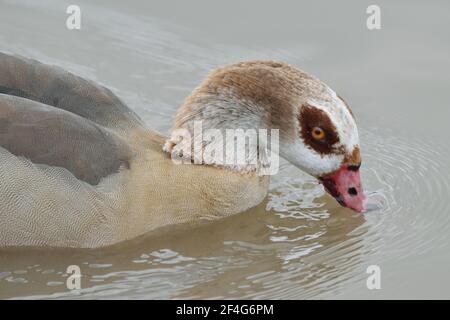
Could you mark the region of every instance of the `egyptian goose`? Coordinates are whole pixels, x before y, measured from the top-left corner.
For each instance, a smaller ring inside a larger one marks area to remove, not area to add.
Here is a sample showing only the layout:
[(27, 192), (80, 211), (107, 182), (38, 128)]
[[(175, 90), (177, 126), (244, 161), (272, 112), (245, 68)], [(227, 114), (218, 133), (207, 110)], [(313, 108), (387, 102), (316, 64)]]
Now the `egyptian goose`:
[[(318, 79), (286, 63), (271, 61), (252, 61), (238, 63), (213, 70), (185, 101), (177, 113), (170, 136), (166, 137), (146, 127), (140, 118), (108, 89), (58, 68), (20, 57), (0, 53), (0, 246), (100, 247), (114, 244), (168, 225), (216, 219), (242, 212), (261, 203), (267, 194), (269, 176), (258, 171), (264, 162), (245, 162), (238, 165), (222, 163), (214, 155), (196, 162), (193, 155), (179, 154), (198, 138), (193, 125), (200, 122), (204, 130), (213, 129), (219, 132), (228, 129), (278, 129), (279, 138), (276, 143), (280, 156), (307, 173), (317, 177), (327, 190), (341, 205), (363, 212), (365, 199), (360, 182), (360, 153), (358, 133), (353, 114), (344, 100)], [(193, 134), (193, 141), (187, 142), (177, 134), (181, 130)], [(175, 161), (174, 155), (183, 160), (184, 166)], [(200, 144), (201, 149), (209, 144)]]

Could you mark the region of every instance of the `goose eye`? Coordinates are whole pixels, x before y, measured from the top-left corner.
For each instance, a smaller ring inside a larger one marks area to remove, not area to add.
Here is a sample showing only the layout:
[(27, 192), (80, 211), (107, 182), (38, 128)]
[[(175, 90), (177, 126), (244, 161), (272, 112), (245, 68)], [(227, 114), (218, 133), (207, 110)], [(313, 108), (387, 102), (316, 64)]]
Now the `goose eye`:
[(319, 127), (313, 127), (311, 131), (311, 134), (314, 139), (319, 140), (323, 140), (325, 137), (325, 133), (323, 129)]

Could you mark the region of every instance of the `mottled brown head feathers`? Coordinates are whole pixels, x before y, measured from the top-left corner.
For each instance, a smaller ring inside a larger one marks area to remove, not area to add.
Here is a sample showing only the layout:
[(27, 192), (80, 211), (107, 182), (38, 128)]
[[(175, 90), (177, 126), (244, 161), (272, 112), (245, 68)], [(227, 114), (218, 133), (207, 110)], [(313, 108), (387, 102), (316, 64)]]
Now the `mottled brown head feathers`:
[[(307, 96), (326, 96), (327, 91), (326, 86), (318, 79), (284, 62), (270, 61), (248, 61), (230, 65), (213, 70), (185, 101), (176, 116), (173, 129), (186, 127), (185, 123), (195, 120), (205, 121), (207, 116), (221, 117), (225, 119), (230, 119), (235, 115), (242, 118), (249, 114), (256, 114), (267, 127), (280, 129), (280, 138), (292, 139), (296, 132), (294, 121), (296, 117), (297, 107), (303, 104)], [(214, 113), (207, 109), (212, 104), (215, 108)]]
[[(317, 176), (337, 169), (344, 159), (354, 162), (358, 159), (359, 151), (354, 151), (359, 142), (355, 121), (350, 109), (344, 100), (325, 84), (318, 79), (287, 63), (275, 61), (246, 61), (214, 69), (185, 101), (177, 113), (172, 130), (185, 129), (192, 134), (194, 123), (200, 120), (204, 129), (279, 129), (280, 155), (307, 172)], [(318, 127), (326, 133), (323, 139), (314, 139), (311, 135), (311, 129)], [(178, 142), (174, 139), (167, 141), (164, 150), (170, 152)]]

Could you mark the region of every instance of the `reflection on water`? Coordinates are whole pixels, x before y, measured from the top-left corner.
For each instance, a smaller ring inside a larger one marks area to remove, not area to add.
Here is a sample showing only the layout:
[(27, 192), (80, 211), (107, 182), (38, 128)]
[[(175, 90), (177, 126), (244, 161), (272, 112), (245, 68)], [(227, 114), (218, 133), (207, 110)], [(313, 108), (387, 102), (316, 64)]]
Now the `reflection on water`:
[[(311, 27), (310, 33), (289, 33), (287, 19), (280, 19), (280, 26), (287, 31), (255, 47), (245, 35), (236, 34), (232, 41), (213, 39), (199, 29), (200, 19), (195, 19), (189, 27), (181, 27), (155, 8), (150, 9), (143, 3), (136, 3), (136, 12), (118, 2), (108, 2), (110, 8), (81, 2), (85, 18), (83, 26), (89, 31), (73, 34), (57, 26), (59, 11), (64, 12), (65, 2), (5, 1), (0, 12), (0, 50), (18, 53), (62, 66), (111, 87), (153, 127), (163, 131), (169, 128), (172, 116), (183, 98), (213, 66), (244, 59), (265, 58), (286, 60), (328, 79), (353, 105), (359, 122), (363, 153), (363, 182), (373, 204), (366, 214), (357, 214), (341, 207), (327, 195), (316, 181), (286, 163), (272, 180), (269, 194), (265, 202), (248, 212), (193, 228), (182, 226), (161, 230), (157, 233), (108, 248), (94, 250), (56, 249), (0, 249), (0, 298), (22, 297), (45, 298), (267, 298), (307, 298), (354, 297), (365, 290), (366, 268), (372, 264), (381, 264), (384, 275), (400, 279), (403, 271), (391, 267), (398, 263), (406, 263), (412, 279), (425, 275), (430, 282), (446, 281), (445, 274), (440, 274), (431, 266), (418, 266), (421, 257), (441, 257), (449, 267), (449, 215), (450, 171), (448, 133), (439, 127), (440, 118), (445, 118), (448, 102), (438, 104), (433, 122), (424, 116), (423, 101), (432, 101), (435, 94), (427, 91), (429, 79), (412, 79), (402, 51), (386, 51), (389, 46), (378, 48), (379, 59), (370, 54), (371, 41), (388, 45), (402, 29), (369, 37), (356, 27), (362, 18), (354, 17), (365, 5), (356, 4), (344, 13), (337, 3), (330, 11), (336, 16), (347, 14), (348, 19), (339, 19), (339, 26), (353, 37), (329, 37), (329, 32), (341, 33), (330, 15), (330, 24), (318, 28), (313, 18), (320, 10), (311, 5), (297, 5), (314, 13), (299, 19)], [(69, 293), (65, 285), (68, 265), (79, 265), (82, 272), (82, 291)], [(414, 292), (383, 281), (383, 294), (406, 296)], [(402, 6), (384, 4), (387, 18), (402, 11)], [(437, 70), (450, 64), (447, 59), (433, 65), (427, 58), (428, 67)], [(409, 49), (410, 42), (402, 44), (409, 56), (424, 52)], [(19, 27), (12, 22), (23, 14), (25, 26)], [(445, 83), (444, 75), (435, 74), (433, 81)], [(334, 38), (339, 39), (340, 53), (335, 51)], [(423, 7), (412, 7), (410, 12), (423, 12)], [(262, 15), (271, 13), (271, 8), (263, 9)], [(45, 16), (44, 21), (37, 20), (36, 15)], [(437, 34), (436, 43), (443, 43)], [(416, 86), (424, 90), (410, 90)], [(444, 60), (449, 55), (438, 55)]]
[[(351, 267), (333, 260), (333, 267), (319, 259), (324, 248), (329, 251), (342, 250), (353, 256), (360, 240), (354, 235), (362, 235), (362, 230), (352, 235), (348, 235), (365, 221), (362, 215), (352, 215), (347, 212), (338, 213), (331, 218), (325, 207), (312, 203), (317, 197), (311, 197), (311, 202), (288, 194), (294, 189), (302, 190), (298, 183), (283, 196), (283, 190), (272, 195), (278, 198), (274, 203), (270, 201), (247, 213), (193, 229), (188, 228), (132, 241), (115, 247), (99, 250), (51, 250), (5, 250), (2, 255), (6, 262), (2, 267), (9, 271), (2, 273), (8, 288), (7, 296), (18, 295), (28, 292), (46, 293), (54, 297), (72, 296), (65, 288), (65, 269), (68, 263), (81, 265), (83, 276), (81, 298), (97, 297), (176, 298), (237, 297), (260, 297), (271, 296), (298, 297), (298, 286), (312, 290), (322, 290), (314, 284), (323, 280), (330, 274), (337, 273), (341, 275), (350, 271)], [(24, 257), (34, 265), (24, 265), (24, 272), (17, 274), (16, 265), (24, 263)], [(286, 206), (279, 211), (266, 211), (264, 207)], [(299, 201), (305, 204), (304, 214), (299, 214)], [(345, 259), (345, 255), (337, 254), (334, 259)], [(295, 209), (291, 213), (289, 207), (295, 203)], [(22, 286), (12, 285), (18, 281), (22, 282)], [(323, 191), (318, 191), (318, 197), (323, 196)], [(308, 260), (315, 256), (314, 264)]]

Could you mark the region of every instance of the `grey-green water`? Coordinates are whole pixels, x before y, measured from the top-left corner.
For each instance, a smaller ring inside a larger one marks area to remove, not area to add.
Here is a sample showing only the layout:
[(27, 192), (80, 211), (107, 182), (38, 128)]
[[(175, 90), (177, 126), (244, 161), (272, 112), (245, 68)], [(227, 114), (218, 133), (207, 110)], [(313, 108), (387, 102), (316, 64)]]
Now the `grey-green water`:
[[(222, 2), (202, 1), (155, 2), (149, 1), (77, 1), (82, 13), (81, 31), (70, 31), (65, 27), (66, 9), (71, 1), (29, 0), (0, 1), (0, 51), (20, 54), (62, 67), (108, 86), (141, 115), (151, 127), (167, 133), (173, 115), (183, 99), (212, 67), (255, 58), (284, 60), (320, 77), (348, 101), (357, 117), (362, 142), (364, 186), (379, 200), (380, 208), (362, 215), (340, 208), (313, 179), (286, 163), (272, 180), (270, 194), (265, 202), (249, 212), (196, 228), (173, 228), (109, 248), (98, 250), (0, 249), (0, 298), (259, 298), (450, 298), (450, 205), (450, 152), (448, 123), (450, 119), (450, 36), (450, 4), (444, 1), (413, 3), (406, 1), (375, 1), (381, 8), (381, 30), (366, 29), (366, 9), (373, 1), (349, 1), (344, 4), (331, 1), (295, 2), (230, 1)], [(83, 289), (76, 294), (66, 288), (66, 267), (73, 264), (81, 266)], [(368, 290), (366, 268), (377, 264), (381, 270), (381, 290)]]

